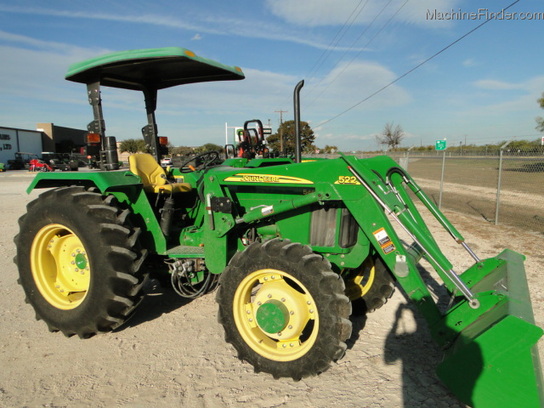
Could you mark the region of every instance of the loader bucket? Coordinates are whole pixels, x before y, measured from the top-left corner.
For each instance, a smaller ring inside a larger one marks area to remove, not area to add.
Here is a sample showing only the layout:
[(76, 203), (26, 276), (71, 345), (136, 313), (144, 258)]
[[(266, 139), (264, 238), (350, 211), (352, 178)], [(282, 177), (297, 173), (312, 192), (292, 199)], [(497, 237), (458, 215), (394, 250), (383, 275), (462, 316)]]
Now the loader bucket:
[[(523, 264), (523, 256), (510, 250), (506, 250), (491, 260), (495, 262), (495, 266), (486, 272), (473, 268), (461, 275), (464, 280), (472, 283), (471, 287), (484, 305), (486, 301), (492, 299), (491, 307), (481, 307), (484, 311), (466, 309), (463, 314), (481, 313), (460, 331), (452, 345), (447, 349), (444, 360), (437, 369), (438, 376), (461, 401), (473, 407), (480, 408), (516, 407), (531, 408), (544, 407), (544, 399), (542, 375), (538, 352), (537, 343), (544, 331), (535, 325), (528, 287)], [(450, 321), (447, 325), (451, 331), (454, 326)]]

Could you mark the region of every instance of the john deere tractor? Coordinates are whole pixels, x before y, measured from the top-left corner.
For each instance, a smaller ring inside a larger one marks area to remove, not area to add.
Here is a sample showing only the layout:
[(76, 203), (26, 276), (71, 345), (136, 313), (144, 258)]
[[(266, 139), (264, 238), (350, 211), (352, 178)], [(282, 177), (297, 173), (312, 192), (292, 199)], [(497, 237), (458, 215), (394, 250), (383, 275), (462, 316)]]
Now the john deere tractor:
[[(15, 240), (20, 282), (31, 305), (50, 330), (85, 338), (120, 327), (134, 312), (144, 295), (143, 288), (150, 274), (170, 282), (178, 295), (193, 298), (216, 289), (220, 323), (224, 328), (226, 341), (232, 344), (242, 360), (275, 377), (291, 377), (296, 380), (321, 373), (344, 355), (352, 328), (349, 318), (353, 309), (367, 313), (383, 305), (398, 286), (427, 320), (431, 335), (446, 355), (438, 370), (439, 376), (463, 402), (478, 407), (539, 407), (544, 403), (537, 342), (544, 332), (535, 325), (524, 268), (524, 256), (507, 249), (495, 257), (480, 260), (461, 235), (404, 169), (387, 156), (364, 159), (348, 156), (327, 160), (301, 160), (299, 146), (294, 157), (270, 158), (259, 154), (228, 158), (221, 163), (217, 152), (205, 153), (166, 171), (159, 163), (163, 153), (155, 119), (158, 89), (199, 82), (244, 79), (243, 70), (202, 58), (183, 48), (160, 48), (113, 53), (70, 66), (65, 79), (85, 84), (94, 116), (89, 128), (89, 142), (99, 147), (102, 172), (38, 173), (27, 190), (48, 189), (28, 205)], [(130, 170), (119, 170), (112, 137), (106, 137), (100, 92), (101, 85), (143, 92), (148, 120), (142, 133), (150, 153), (130, 155)], [(426, 208), (473, 260), (473, 266), (458, 274), (429, 231), (418, 208)], [(417, 265), (423, 257), (437, 273), (437, 282), (450, 299), (447, 309), (439, 307)], [(295, 87), (295, 124), (300, 123), (299, 98), (302, 82)]]

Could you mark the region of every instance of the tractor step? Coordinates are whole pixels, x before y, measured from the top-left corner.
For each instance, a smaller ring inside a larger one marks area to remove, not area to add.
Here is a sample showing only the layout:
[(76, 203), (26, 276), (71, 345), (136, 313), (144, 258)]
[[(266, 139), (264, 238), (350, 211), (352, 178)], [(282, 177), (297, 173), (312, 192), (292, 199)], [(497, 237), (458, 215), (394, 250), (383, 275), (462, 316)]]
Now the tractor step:
[(191, 258), (204, 256), (204, 247), (198, 246), (187, 246), (181, 245), (171, 248), (166, 251), (166, 255), (171, 258)]

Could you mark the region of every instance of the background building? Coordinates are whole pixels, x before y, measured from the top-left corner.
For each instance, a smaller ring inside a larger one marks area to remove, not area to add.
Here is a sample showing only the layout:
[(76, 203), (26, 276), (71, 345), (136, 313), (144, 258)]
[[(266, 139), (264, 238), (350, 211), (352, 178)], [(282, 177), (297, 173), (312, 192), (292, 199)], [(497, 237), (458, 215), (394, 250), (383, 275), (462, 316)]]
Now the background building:
[(43, 144), (45, 136), (43, 132), (32, 130), (28, 130), (5, 127), (0, 127), (0, 162), (7, 164), (9, 160), (14, 160), (16, 152), (22, 152), (40, 155), (43, 150)]
[(52, 123), (37, 123), (37, 130), (32, 130), (4, 127), (0, 126), (0, 162), (7, 164), (9, 160), (15, 159), (15, 153), (20, 152), (28, 153), (41, 157), (43, 152), (64, 153), (79, 153), (81, 148), (85, 145), (85, 140), (86, 130), (77, 129), (57, 126)]
[(43, 151), (59, 153), (71, 153), (75, 152), (79, 153), (81, 147), (85, 146), (85, 135), (87, 134), (87, 130), (76, 129), (58, 126), (51, 123), (37, 123), (37, 131), (41, 131), (44, 135), (43, 140)]

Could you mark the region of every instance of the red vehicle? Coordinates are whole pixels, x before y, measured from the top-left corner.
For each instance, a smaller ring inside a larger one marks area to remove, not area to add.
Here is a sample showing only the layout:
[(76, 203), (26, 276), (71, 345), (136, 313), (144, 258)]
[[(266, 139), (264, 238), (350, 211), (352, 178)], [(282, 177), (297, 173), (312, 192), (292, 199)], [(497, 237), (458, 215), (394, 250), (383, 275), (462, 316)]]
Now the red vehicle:
[(31, 159), (29, 163), (30, 167), (29, 168), (30, 171), (42, 171), (46, 172), (49, 171), (53, 171), (53, 168), (47, 164), (47, 163), (42, 160), (38, 159)]

